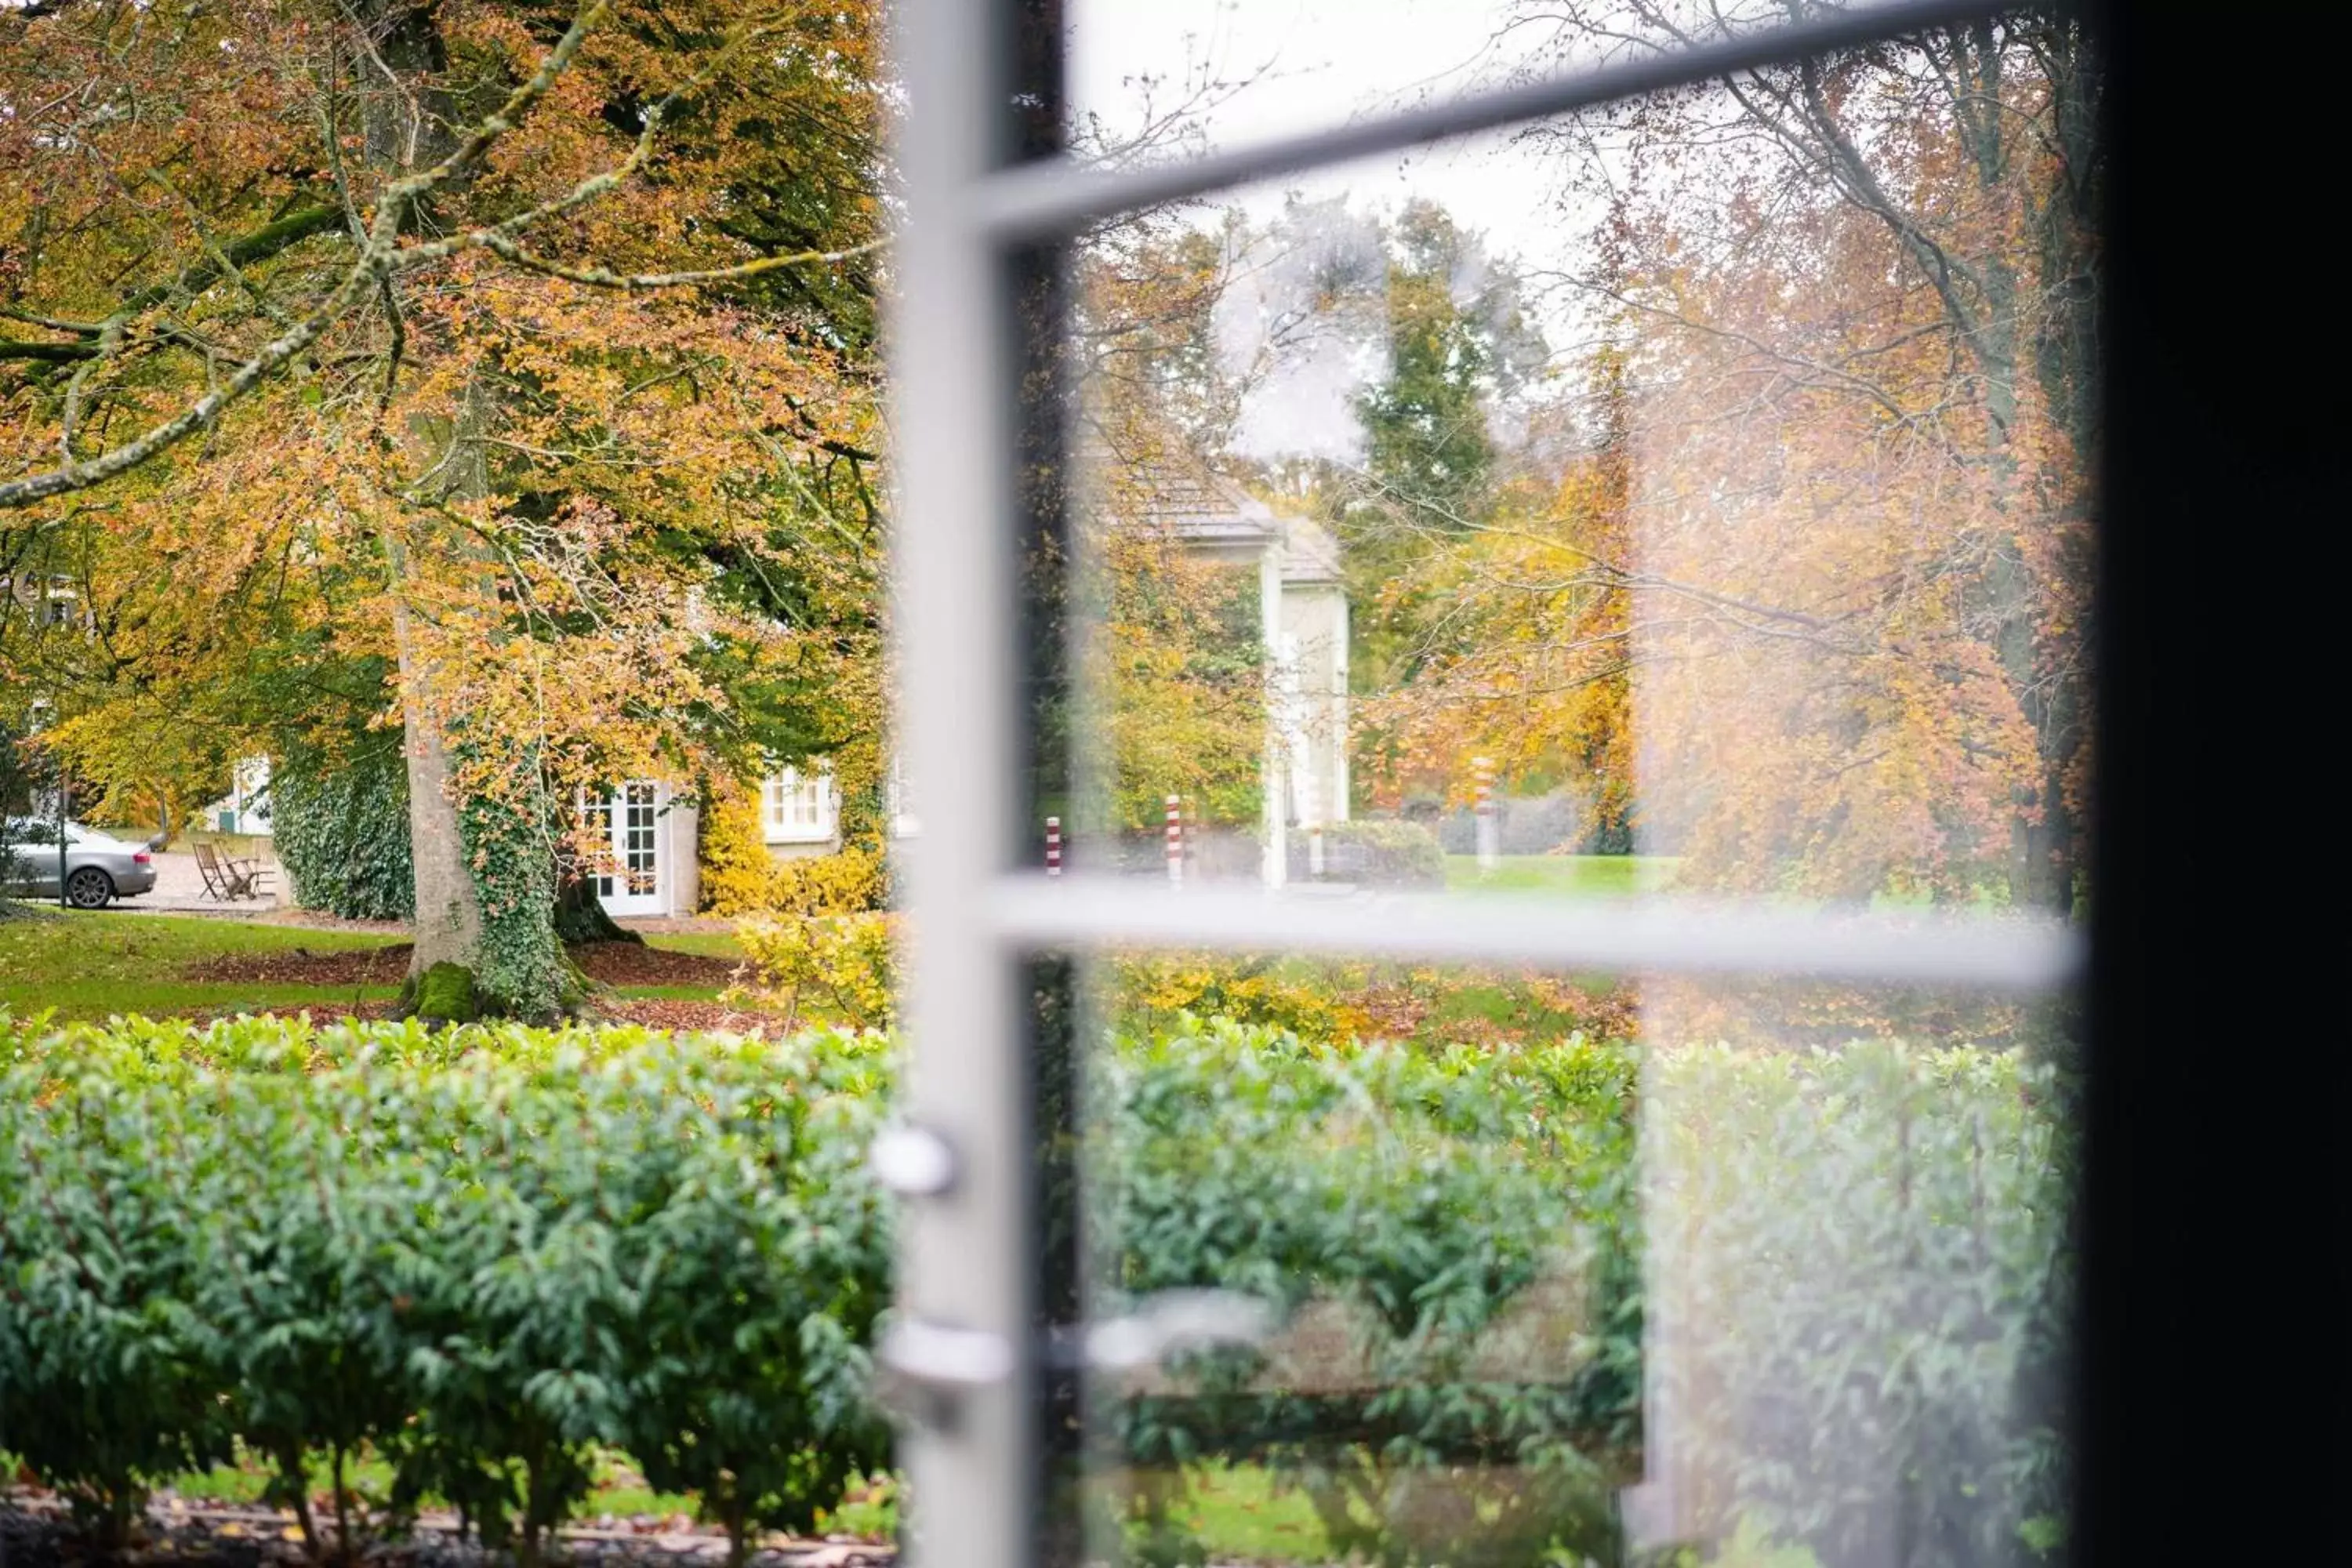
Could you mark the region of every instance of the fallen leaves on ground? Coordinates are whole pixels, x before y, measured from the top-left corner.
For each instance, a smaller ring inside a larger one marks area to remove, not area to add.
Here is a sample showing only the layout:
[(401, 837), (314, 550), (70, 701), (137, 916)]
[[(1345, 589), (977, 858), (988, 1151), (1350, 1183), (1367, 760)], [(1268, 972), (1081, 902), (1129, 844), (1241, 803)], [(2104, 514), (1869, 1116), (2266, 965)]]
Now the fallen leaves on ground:
[[(314, 985), (332, 987), (399, 984), (408, 971), (413, 947), (404, 942), (375, 948), (316, 952), (299, 946), (275, 952), (223, 955), (192, 963), (181, 971), (181, 978), (197, 982)], [(688, 986), (718, 990), (731, 984), (737, 961), (621, 942), (583, 943), (569, 950), (572, 959), (590, 978), (604, 984), (624, 987)]]

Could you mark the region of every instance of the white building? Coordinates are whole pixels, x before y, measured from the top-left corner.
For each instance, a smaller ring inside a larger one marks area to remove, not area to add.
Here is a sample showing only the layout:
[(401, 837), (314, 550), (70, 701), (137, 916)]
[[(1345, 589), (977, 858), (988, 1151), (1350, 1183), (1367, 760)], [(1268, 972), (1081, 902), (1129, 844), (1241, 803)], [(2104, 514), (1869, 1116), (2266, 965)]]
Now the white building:
[(1255, 569), (1259, 586), (1259, 623), (1266, 637), (1270, 721), (1265, 757), (1262, 876), (1271, 885), (1286, 880), (1288, 834), (1349, 819), (1349, 609), (1337, 541), (1311, 518), (1282, 516), (1223, 475), (1199, 469), (1153, 475), (1143, 508), (1146, 523), (1168, 528), (1196, 555)]
[(266, 837), (273, 835), (270, 758), (257, 755), (240, 761), (233, 767), (229, 793), (204, 807), (196, 826), (223, 833)]
[[(1311, 519), (1282, 516), (1222, 475), (1198, 470), (1151, 479), (1139, 521), (1170, 529), (1191, 553), (1255, 571), (1269, 682), (1269, 723), (1265, 753), (1261, 874), (1272, 884), (1285, 880), (1290, 833), (1349, 819), (1349, 606), (1337, 541)], [(598, 879), (599, 901), (615, 917), (693, 914), (698, 904), (698, 811), (660, 780), (636, 780), (583, 811), (608, 848), (614, 873)], [(760, 821), (768, 853), (779, 861), (831, 853), (842, 846), (838, 795), (830, 767), (820, 763), (772, 773), (760, 784)], [(886, 810), (892, 837), (914, 837), (920, 826), (895, 758), (886, 783)]]

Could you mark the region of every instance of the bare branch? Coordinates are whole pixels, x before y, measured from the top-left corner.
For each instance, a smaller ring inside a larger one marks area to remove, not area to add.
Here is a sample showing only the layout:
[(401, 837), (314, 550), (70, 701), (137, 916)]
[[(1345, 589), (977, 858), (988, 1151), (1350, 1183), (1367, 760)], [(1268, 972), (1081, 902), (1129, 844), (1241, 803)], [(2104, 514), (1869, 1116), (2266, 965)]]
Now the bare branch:
[(686, 287), (706, 287), (749, 279), (786, 268), (805, 265), (831, 265), (877, 252), (887, 242), (877, 240), (835, 251), (809, 251), (763, 258), (733, 266), (709, 269), (653, 274), (618, 274), (601, 267), (574, 268), (530, 254), (497, 230), (472, 230), (462, 237), (529, 271), (590, 287), (629, 291), (650, 291)]

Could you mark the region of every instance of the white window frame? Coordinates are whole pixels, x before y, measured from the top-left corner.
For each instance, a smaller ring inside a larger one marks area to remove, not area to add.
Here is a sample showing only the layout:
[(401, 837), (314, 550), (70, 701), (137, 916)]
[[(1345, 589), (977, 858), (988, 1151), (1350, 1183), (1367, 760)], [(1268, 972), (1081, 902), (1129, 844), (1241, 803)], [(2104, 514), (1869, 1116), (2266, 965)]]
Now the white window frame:
[(797, 768), (786, 767), (771, 773), (761, 780), (761, 816), (763, 841), (769, 844), (804, 844), (831, 842), (837, 831), (838, 813), (831, 765), (824, 763), (805, 775)]
[(1014, 545), (1021, 534), (1016, 454), (1023, 369), (1010, 261), (1023, 247), (1055, 244), (1119, 212), (1718, 79), (1765, 65), (2012, 10), (1983, 0), (1897, 0), (1695, 48), (1633, 58), (1180, 162), (1098, 171), (1061, 157), (1013, 163), (1005, 106), (1020, 91), (1008, 56), (1019, 0), (901, 0), (896, 12), (903, 113), (896, 153), (906, 200), (894, 260), (899, 304), (891, 341), (897, 488), (894, 605), (907, 778), (914, 798), (953, 812), (960, 831), (933, 833), (907, 847), (904, 903), (915, 931), (903, 1000), (911, 1055), (904, 1102), (908, 1118), (953, 1152), (954, 1169), (908, 1205), (900, 1228), (899, 1326), (881, 1359), (936, 1416), (907, 1427), (900, 1456), (921, 1511), (914, 1535), (921, 1563), (1022, 1568), (1035, 1559), (1030, 1497), (1037, 1457), (1031, 1394), (1038, 1349), (1032, 1329), (1025, 962), (1039, 951), (1084, 952), (1123, 944), (1370, 953), (1433, 960), (1508, 958), (1584, 971), (1836, 977), (2032, 994), (2080, 975), (2087, 944), (2063, 921), (2023, 917), (1812, 914), (1665, 898), (1601, 913), (1557, 900), (1401, 895), (1364, 908), (1270, 892), (1043, 876), (1017, 824), (1022, 772)]

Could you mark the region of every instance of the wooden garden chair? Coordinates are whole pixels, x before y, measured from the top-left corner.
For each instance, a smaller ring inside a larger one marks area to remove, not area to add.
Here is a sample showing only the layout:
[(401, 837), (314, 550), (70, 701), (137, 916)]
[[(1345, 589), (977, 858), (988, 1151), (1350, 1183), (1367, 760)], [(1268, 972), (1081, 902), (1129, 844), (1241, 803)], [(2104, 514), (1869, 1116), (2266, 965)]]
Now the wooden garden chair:
[(236, 881), (231, 872), (223, 866), (212, 845), (199, 840), (193, 846), (205, 895), (216, 900), (226, 900), (236, 897)]
[(220, 854), (211, 844), (200, 842), (194, 846), (200, 871), (205, 879), (207, 894), (217, 900), (234, 900), (259, 896), (258, 881), (268, 874), (262, 869), (257, 857), (240, 859)]

